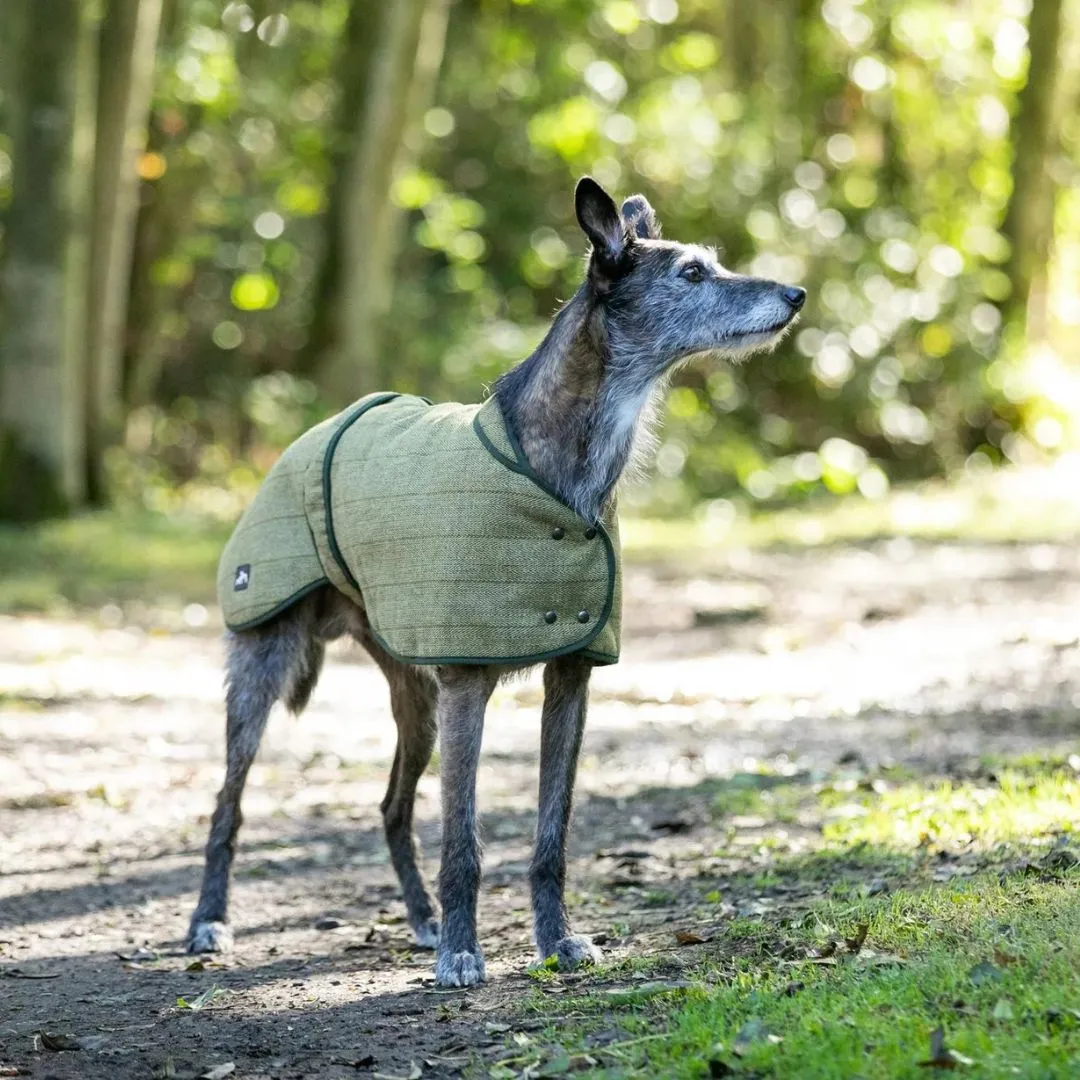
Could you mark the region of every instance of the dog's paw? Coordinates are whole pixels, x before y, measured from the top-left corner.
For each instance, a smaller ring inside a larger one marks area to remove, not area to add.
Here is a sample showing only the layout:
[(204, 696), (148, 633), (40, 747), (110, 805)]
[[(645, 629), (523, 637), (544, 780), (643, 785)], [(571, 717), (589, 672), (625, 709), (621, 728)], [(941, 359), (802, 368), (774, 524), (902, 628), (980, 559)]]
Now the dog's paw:
[(435, 969), (436, 985), (442, 987), (466, 987), (483, 982), (486, 976), (484, 958), (478, 949), (474, 952), (445, 953), (438, 956)]
[(572, 935), (559, 940), (548, 955), (554, 955), (558, 962), (559, 969), (569, 971), (579, 967), (590, 966), (599, 962), (602, 956), (601, 950), (586, 936), (578, 935)]
[(233, 935), (229, 926), (222, 922), (194, 922), (190, 928), (186, 943), (186, 952), (191, 953), (198, 953), (231, 952), (233, 947)]
[(439, 922), (433, 918), (413, 925), (412, 927), (417, 947), (425, 949), (437, 949), (440, 937), (440, 929)]

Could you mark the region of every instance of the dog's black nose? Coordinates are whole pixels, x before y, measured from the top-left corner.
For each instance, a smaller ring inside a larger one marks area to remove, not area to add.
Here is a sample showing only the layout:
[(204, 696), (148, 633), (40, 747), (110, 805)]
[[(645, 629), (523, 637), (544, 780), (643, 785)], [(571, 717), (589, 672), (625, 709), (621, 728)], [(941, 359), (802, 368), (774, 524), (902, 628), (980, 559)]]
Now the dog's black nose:
[(791, 306), (796, 311), (800, 310), (805, 301), (806, 295), (806, 290), (800, 287), (786, 286), (781, 289), (782, 296)]

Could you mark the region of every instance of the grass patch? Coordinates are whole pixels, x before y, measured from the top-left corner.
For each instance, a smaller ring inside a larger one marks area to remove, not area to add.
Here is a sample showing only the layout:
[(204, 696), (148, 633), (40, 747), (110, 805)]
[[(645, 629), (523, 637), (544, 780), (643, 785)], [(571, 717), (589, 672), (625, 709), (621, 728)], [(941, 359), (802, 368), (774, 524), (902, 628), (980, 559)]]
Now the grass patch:
[(716, 817), (752, 811), (780, 841), (792, 815), (800, 822), (800, 836), (756, 849), (764, 863), (703, 886), (702, 907), (681, 912), (706, 926), (708, 906), (727, 896), (772, 889), (782, 901), (763, 917), (730, 917), (701, 945), (678, 950), (678, 977), (664, 982), (662, 963), (648, 969), (652, 983), (613, 989), (611, 982), (644, 977), (640, 963), (606, 965), (592, 974), (567, 976), (562, 995), (539, 986), (522, 1008), (532, 1016), (560, 1018), (527, 1048), (509, 1047), (503, 1063), (476, 1075), (504, 1077), (574, 1074), (610, 1078), (795, 1077), (825, 1080), (927, 1077), (944, 1068), (977, 1077), (1075, 1077), (1080, 1072), (1080, 764), (1074, 758), (984, 763), (971, 777), (916, 777), (895, 772), (818, 779), (739, 776), (716, 786)]
[(229, 531), (228, 527), (180, 515), (172, 517), (148, 513), (130, 514), (107, 511), (38, 525), (0, 527), (0, 612), (39, 612), (56, 613), (138, 601), (153, 603), (209, 602), (213, 600), (217, 560)]
[[(701, 973), (703, 984), (663, 1016), (669, 1038), (651, 1043), (609, 1075), (700, 1077), (712, 1060), (736, 1074), (821, 1078), (926, 1076), (918, 1063), (930, 1057), (930, 1032), (943, 1027), (949, 1046), (975, 1061), (978, 1076), (1077, 1076), (1080, 1060), (1080, 998), (1080, 878), (1074, 874), (1058, 882), (1000, 881), (985, 873), (957, 884), (849, 904), (828, 901), (816, 906), (806, 926), (785, 928), (782, 952), (795, 953), (794, 959), (753, 958)], [(826, 954), (832, 937), (853, 933), (860, 924), (868, 925), (866, 944), (856, 953), (799, 957), (799, 951)], [(656, 1015), (643, 1023), (655, 1030)], [(722, 985), (708, 988), (711, 975)]]

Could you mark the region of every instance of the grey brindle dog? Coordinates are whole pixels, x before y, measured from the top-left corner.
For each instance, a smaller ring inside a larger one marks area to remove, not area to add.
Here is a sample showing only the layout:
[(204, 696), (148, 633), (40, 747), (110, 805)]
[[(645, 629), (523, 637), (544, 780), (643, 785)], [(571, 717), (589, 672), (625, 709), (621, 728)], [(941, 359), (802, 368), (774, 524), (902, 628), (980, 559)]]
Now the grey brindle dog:
[[(596, 520), (646, 436), (653, 404), (676, 366), (695, 354), (716, 353), (737, 358), (774, 344), (794, 320), (806, 297), (803, 289), (727, 272), (710, 248), (662, 240), (652, 207), (638, 194), (618, 207), (600, 185), (586, 176), (576, 187), (576, 216), (592, 247), (585, 281), (561, 311), (536, 351), (497, 381), (494, 392), (534, 471), (587, 521)], [(416, 667), (397, 661), (375, 641), (362, 608), (329, 586), (309, 595), (265, 626), (228, 635), (227, 772), (212, 820), (202, 890), (186, 942), (191, 952), (210, 952), (231, 947), (226, 905), (243, 788), (274, 702), (281, 701), (296, 714), (304, 708), (317, 682), (327, 641), (349, 635), (369, 652), (387, 679), (398, 737), (388, 790), (381, 805), (389, 848), (417, 944), (437, 949), (436, 980), (442, 986), (467, 986), (484, 980), (485, 965), (477, 934), (476, 908), (481, 869), (475, 791), (486, 705), (496, 685), (512, 669), (494, 666)], [(586, 714), (590, 661), (571, 654), (548, 662), (544, 671), (538, 824), (530, 874), (536, 948), (540, 959), (554, 955), (565, 968), (595, 961), (600, 953), (587, 937), (572, 934), (564, 902), (565, 848), (575, 774)], [(428, 765), (437, 737), (441, 740), (442, 852), (438, 883), (441, 920), (419, 869), (413, 819), (417, 782)]]

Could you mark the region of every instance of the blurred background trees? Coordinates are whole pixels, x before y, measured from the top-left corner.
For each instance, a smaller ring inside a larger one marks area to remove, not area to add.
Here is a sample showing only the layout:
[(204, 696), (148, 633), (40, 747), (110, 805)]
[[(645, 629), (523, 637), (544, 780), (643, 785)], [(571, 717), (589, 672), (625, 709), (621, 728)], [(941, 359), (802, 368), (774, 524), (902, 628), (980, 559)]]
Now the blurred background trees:
[(572, 219), (571, 184), (587, 171), (619, 193), (646, 192), (671, 236), (717, 243), (732, 268), (805, 284), (811, 297), (797, 332), (774, 354), (738, 368), (703, 362), (686, 369), (670, 396), (654, 480), (632, 497), (661, 512), (806, 499), (822, 492), (880, 498), (891, 482), (1025, 461), (1073, 447), (1080, 432), (1080, 183), (1080, 0), (761, 0), (753, 5), (697, 0), (123, 0), (4, 0), (0, 19), (0, 517), (29, 519), (108, 500), (231, 515), (281, 448), (308, 425), (362, 393), (385, 387), (474, 401), (497, 374), (527, 353), (580, 276), (583, 242)]

